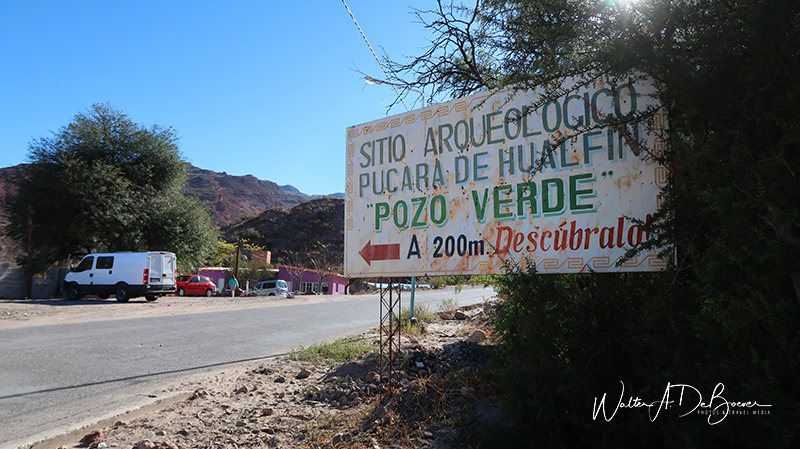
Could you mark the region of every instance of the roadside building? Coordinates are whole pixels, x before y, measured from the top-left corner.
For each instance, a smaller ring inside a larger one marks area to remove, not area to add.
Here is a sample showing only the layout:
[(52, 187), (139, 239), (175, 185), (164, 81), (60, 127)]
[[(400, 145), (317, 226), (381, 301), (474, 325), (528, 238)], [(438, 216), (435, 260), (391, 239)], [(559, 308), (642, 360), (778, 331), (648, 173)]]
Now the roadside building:
[(299, 294), (310, 294), (312, 293), (334, 295), (339, 294), (344, 294), (346, 287), (350, 280), (336, 273), (324, 271), (320, 273), (313, 269), (303, 268), (284, 265), (277, 265), (278, 270), (277, 279), (285, 280), (289, 286), (289, 291)]

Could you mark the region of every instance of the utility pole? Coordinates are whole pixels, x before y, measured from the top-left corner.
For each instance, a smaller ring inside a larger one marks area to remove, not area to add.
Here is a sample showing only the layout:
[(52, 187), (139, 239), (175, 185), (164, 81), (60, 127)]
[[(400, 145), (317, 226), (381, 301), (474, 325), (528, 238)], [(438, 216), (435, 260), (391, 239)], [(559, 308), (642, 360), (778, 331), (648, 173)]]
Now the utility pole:
[(241, 248), (242, 244), (241, 240), (237, 240), (237, 244), (235, 256), (235, 263), (234, 272), (233, 276), (237, 277), (238, 280), (238, 271), (240, 255)]

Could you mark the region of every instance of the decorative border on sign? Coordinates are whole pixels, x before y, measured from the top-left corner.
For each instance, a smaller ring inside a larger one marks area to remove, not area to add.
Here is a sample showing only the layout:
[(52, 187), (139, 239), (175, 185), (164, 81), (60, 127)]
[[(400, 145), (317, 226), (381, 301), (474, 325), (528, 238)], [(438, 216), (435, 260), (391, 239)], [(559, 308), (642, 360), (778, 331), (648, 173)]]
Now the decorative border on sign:
[[(353, 139), (361, 136), (383, 131), (390, 128), (396, 128), (404, 124), (409, 125), (421, 120), (428, 120), (436, 115), (445, 116), (453, 112), (465, 112), (474, 102), (480, 104), (484, 99), (493, 95), (488, 93), (479, 97), (473, 97), (468, 100), (459, 101), (452, 105), (445, 105), (433, 106), (418, 112), (411, 112), (387, 118), (376, 123), (374, 122), (361, 126), (357, 125), (347, 129), (347, 142), (346, 187), (345, 191), (347, 207), (345, 213), (345, 224), (346, 228), (345, 237), (345, 249), (347, 246), (348, 234), (355, 230), (353, 215), (352, 197), (354, 193), (354, 167), (352, 161), (355, 156), (355, 146)], [(475, 267), (483, 270), (482, 264), (489, 264), (489, 269), (493, 269), (493, 264), (482, 262)]]

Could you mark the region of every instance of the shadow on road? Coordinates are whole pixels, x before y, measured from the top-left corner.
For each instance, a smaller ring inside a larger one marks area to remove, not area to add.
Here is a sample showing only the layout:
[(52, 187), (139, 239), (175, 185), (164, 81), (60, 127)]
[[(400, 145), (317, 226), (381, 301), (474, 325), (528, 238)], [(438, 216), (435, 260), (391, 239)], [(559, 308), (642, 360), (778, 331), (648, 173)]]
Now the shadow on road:
[(71, 386), (59, 387), (40, 390), (3, 396), (0, 396), (0, 400), (29, 396), (38, 394), (82, 388), (127, 381), (154, 377), (162, 375), (190, 372), (203, 369), (232, 365), (240, 363), (257, 361), (270, 359), (286, 355), (286, 353), (272, 355), (245, 359), (234, 361), (224, 362), (188, 368), (138, 375), (115, 379), (94, 382)]

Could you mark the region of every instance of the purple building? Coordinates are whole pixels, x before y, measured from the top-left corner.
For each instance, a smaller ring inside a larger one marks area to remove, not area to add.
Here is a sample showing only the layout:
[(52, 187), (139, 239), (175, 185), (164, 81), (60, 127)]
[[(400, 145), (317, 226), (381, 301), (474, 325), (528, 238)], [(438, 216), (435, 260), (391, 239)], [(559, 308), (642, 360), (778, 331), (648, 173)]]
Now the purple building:
[(322, 286), (320, 286), (320, 280), (316, 271), (312, 269), (308, 269), (283, 265), (277, 265), (278, 273), (276, 278), (286, 281), (289, 286), (289, 291), (298, 294), (308, 294), (309, 292), (327, 294), (344, 294), (349, 280), (336, 273), (330, 272), (324, 272), (322, 275)]
[[(321, 285), (316, 270), (282, 265), (277, 265), (276, 278), (287, 282), (289, 291), (296, 294), (344, 294), (349, 280), (334, 272), (323, 272)], [(227, 267), (202, 267), (197, 270), (199, 275), (209, 277), (217, 286), (219, 291), (224, 291), (227, 287), (226, 280), (232, 269)], [(252, 287), (255, 283), (249, 285), (241, 284), (242, 289)]]

